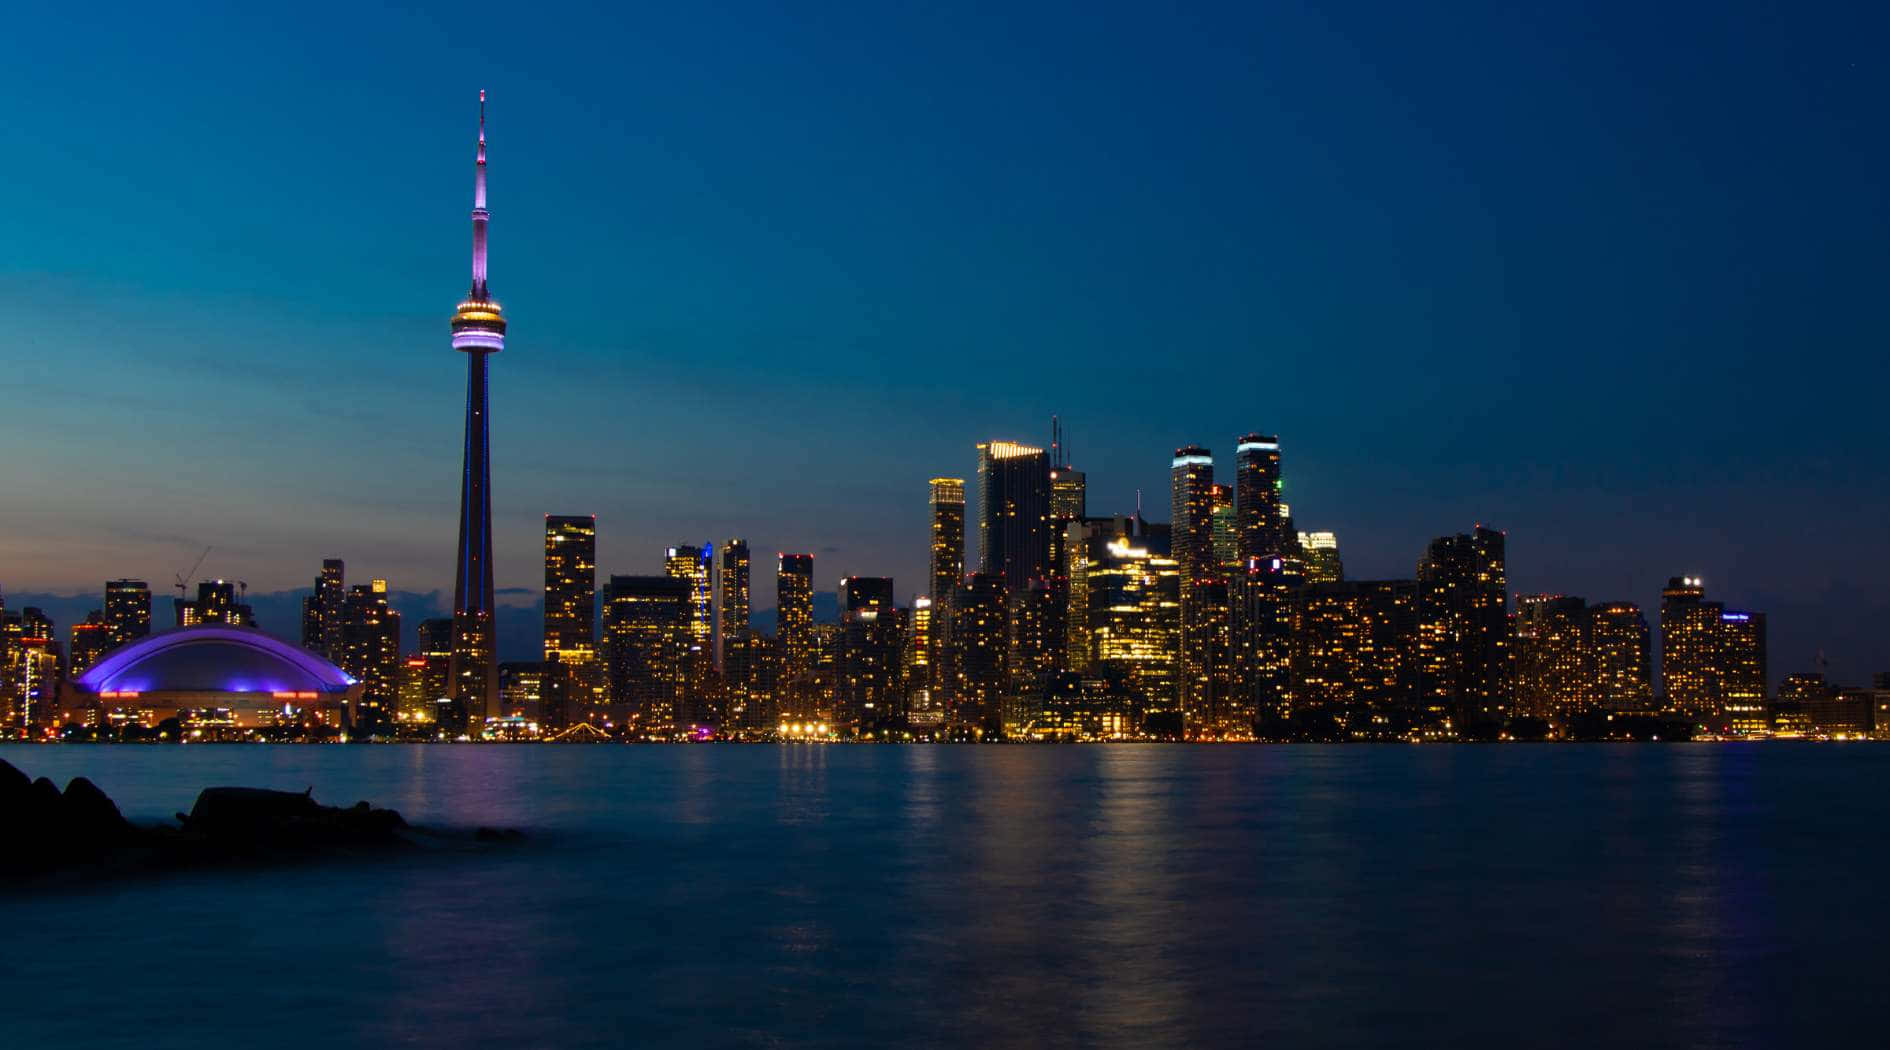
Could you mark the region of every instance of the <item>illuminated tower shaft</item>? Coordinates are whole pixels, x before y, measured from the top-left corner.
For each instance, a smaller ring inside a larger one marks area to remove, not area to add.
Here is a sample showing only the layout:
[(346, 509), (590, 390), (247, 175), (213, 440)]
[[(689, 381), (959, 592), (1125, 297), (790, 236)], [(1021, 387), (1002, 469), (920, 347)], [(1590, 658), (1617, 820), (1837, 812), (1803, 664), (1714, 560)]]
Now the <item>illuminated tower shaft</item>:
[(452, 697), (469, 730), (476, 733), (485, 719), (497, 713), (496, 634), (492, 559), (487, 356), (503, 349), (506, 324), (499, 303), (489, 297), (487, 286), (485, 94), (482, 90), (476, 164), (471, 290), (452, 321), (452, 345), (468, 355), (468, 382), (450, 672)]

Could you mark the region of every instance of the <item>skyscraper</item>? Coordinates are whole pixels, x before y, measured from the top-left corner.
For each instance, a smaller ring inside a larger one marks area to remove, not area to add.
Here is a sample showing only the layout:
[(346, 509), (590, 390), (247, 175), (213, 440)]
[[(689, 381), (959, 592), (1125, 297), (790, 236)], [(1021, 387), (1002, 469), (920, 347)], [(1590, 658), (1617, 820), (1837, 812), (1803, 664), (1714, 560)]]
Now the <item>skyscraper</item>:
[(745, 539), (733, 538), (723, 544), (721, 551), (719, 629), (721, 644), (720, 654), (726, 675), (733, 684), (738, 676), (730, 666), (732, 650), (741, 647), (750, 628), (751, 594), (751, 573), (749, 547)]
[(608, 689), (613, 716), (649, 735), (664, 736), (674, 730), (683, 699), (692, 614), (692, 594), (688, 580), (670, 576), (610, 576), (605, 592), (604, 623)]
[(1216, 575), (1217, 568), (1213, 546), (1213, 458), (1206, 448), (1194, 445), (1176, 449), (1171, 468), (1171, 503), (1172, 555), (1187, 580), (1207, 579)]
[(1767, 706), (1768, 675), (1766, 621), (1763, 613), (1724, 609), (1719, 618), (1716, 668), (1721, 709), (1728, 729), (1735, 733), (1752, 734), (1763, 733), (1769, 728)]
[(1717, 664), (1720, 617), (1724, 610), (1722, 603), (1706, 601), (1702, 579), (1698, 577), (1673, 577), (1663, 590), (1660, 614), (1661, 675), (1666, 709), (1683, 715), (1702, 725), (1717, 722), (1719, 685)]
[(699, 546), (686, 544), (668, 548), (665, 557), (666, 575), (689, 582), (691, 598), (690, 637), (692, 647), (705, 655), (713, 652), (714, 628), (712, 576), (714, 551), (713, 544), (707, 542)]
[(1590, 647), (1593, 675), (1591, 693), (1594, 702), (1607, 711), (1649, 713), (1653, 711), (1649, 627), (1638, 606), (1630, 602), (1611, 602), (1591, 606), (1590, 611)]
[(596, 519), (593, 515), (546, 516), (544, 520), (544, 608), (542, 650), (545, 661), (554, 658), (573, 674), (593, 663), (596, 657)]
[(1238, 526), (1233, 496), (1233, 489), (1231, 485), (1216, 483), (1210, 487), (1212, 538), (1215, 562), (1228, 573), (1238, 566), (1239, 558)]
[(320, 573), (314, 583), (313, 593), (303, 600), (301, 641), (302, 647), (332, 660), (338, 660), (340, 655), (343, 608), (345, 599), (344, 562), (340, 559), (324, 559)]
[(489, 296), (487, 281), (487, 245), (485, 93), (481, 90), (479, 128), (476, 155), (471, 288), (465, 301), (459, 304), (451, 325), (453, 349), (467, 354), (468, 376), (460, 511), (453, 610), (454, 632), (450, 674), (454, 700), (474, 724), (497, 712), (496, 622), (492, 558), (487, 357), (504, 348), (506, 325), (500, 304)]
[(966, 507), (963, 478), (933, 478), (930, 483), (931, 527), (930, 580), (930, 596), (935, 605), (942, 607), (948, 604), (964, 573), (964, 535)]
[(1563, 723), (1593, 706), (1594, 679), (1590, 640), (1591, 618), (1585, 602), (1579, 597), (1538, 594), (1518, 596), (1516, 621), (1514, 695), (1517, 714)]
[(1457, 732), (1486, 732), (1504, 719), (1508, 699), (1509, 631), (1504, 533), (1477, 525), (1472, 533), (1441, 537), (1431, 542), (1418, 567), (1419, 688), (1432, 714), (1451, 715)]
[(806, 679), (813, 669), (814, 646), (812, 608), (813, 580), (813, 554), (779, 554), (776, 606), (776, 641), (779, 651), (778, 689), (785, 691)]
[(115, 646), (150, 633), (151, 623), (151, 592), (144, 580), (118, 579), (105, 582), (104, 615), (110, 637), (110, 644)]
[(1005, 441), (994, 441), (978, 444), (980, 492), (980, 571), (1001, 575), (1008, 593), (1020, 592), (1031, 579), (1046, 575), (1050, 550), (1048, 530), (1050, 513), (1048, 457), (1042, 449)]
[(1298, 533), (1299, 547), (1309, 583), (1337, 583), (1344, 579), (1343, 565), (1336, 536), (1333, 532), (1302, 532)]
[(952, 626), (949, 633), (948, 656), (952, 679), (950, 720), (961, 730), (996, 737), (1003, 731), (1002, 699), (1007, 687), (1007, 597), (1003, 576), (996, 572), (981, 572), (968, 575), (951, 610)]
[(374, 578), (370, 584), (353, 586), (347, 593), (343, 606), (337, 664), (363, 685), (355, 715), (357, 730), (365, 732), (390, 731), (396, 720), (400, 677), (400, 616), (389, 605), (387, 580)]
[(1244, 566), (1252, 559), (1288, 553), (1284, 519), (1281, 509), (1281, 456), (1279, 439), (1273, 435), (1249, 434), (1239, 439), (1236, 446), (1235, 502), (1240, 561)]

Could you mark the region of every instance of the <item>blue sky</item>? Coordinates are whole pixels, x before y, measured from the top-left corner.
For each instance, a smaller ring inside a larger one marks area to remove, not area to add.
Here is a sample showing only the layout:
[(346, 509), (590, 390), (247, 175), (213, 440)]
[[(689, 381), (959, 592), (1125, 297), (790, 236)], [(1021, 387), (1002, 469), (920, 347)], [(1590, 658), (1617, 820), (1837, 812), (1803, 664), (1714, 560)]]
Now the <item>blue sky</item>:
[(491, 91), (492, 285), (513, 326), (492, 374), (498, 582), (535, 588), (543, 513), (598, 513), (601, 572), (652, 572), (665, 544), (745, 534), (758, 552), (814, 550), (823, 587), (847, 573), (890, 574), (910, 593), (924, 577), (926, 478), (970, 472), (978, 439), (1043, 440), (1059, 412), (1099, 512), (1165, 504), (1169, 451), (1196, 441), (1222, 456), (1250, 429), (1283, 435), (1289, 497), (1304, 527), (1334, 529), (1355, 576), (1407, 576), (1428, 537), (1486, 522), (1509, 530), (1514, 587), (1652, 602), (1667, 575), (1703, 574), (1715, 595), (1772, 612), (1774, 672), (1809, 666), (1819, 646), (1851, 678), (1888, 665), (1890, 487), (1883, 480), (1890, 224), (1882, 5), (1228, 5), (858, 5), (581, 7), (325, 5), (290, 18), (252, 6), (27, 7), (10, 15), (1, 223), (0, 582), (13, 591), (90, 589), (120, 573), (164, 582), (214, 544), (206, 570), (266, 589), (303, 585), (326, 555), (417, 592), (450, 586), (464, 371), (445, 324), (465, 285), (475, 92)]

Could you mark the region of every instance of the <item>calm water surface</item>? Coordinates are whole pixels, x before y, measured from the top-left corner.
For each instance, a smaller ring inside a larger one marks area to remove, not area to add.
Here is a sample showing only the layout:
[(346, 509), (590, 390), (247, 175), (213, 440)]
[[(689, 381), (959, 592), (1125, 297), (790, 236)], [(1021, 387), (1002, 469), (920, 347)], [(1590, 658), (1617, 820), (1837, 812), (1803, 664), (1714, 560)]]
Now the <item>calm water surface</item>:
[(11, 1048), (225, 1046), (1086, 1046), (1793, 1045), (1874, 1043), (1885, 966), (1890, 746), (1775, 745), (1248, 747), (709, 746), (5, 747), (0, 755), (33, 775), (93, 777), (135, 819), (165, 819), (210, 783), (305, 788), (331, 804), (368, 799), (435, 826), (512, 825), (531, 834), (518, 846), (299, 868), (174, 876), (0, 902), (0, 1044)]

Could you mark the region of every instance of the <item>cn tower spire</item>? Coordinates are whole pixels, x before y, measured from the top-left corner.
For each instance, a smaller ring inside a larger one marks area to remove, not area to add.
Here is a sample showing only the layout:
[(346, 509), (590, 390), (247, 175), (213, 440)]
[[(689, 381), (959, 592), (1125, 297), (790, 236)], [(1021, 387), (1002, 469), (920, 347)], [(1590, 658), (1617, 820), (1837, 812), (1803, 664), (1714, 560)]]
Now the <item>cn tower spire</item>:
[(472, 213), (473, 233), (472, 284), (470, 296), (473, 300), (485, 300), (487, 296), (487, 261), (486, 230), (488, 219), (486, 188), (486, 154), (485, 121), (486, 92), (482, 89), (480, 93), (480, 114), (476, 156), (475, 199)]

